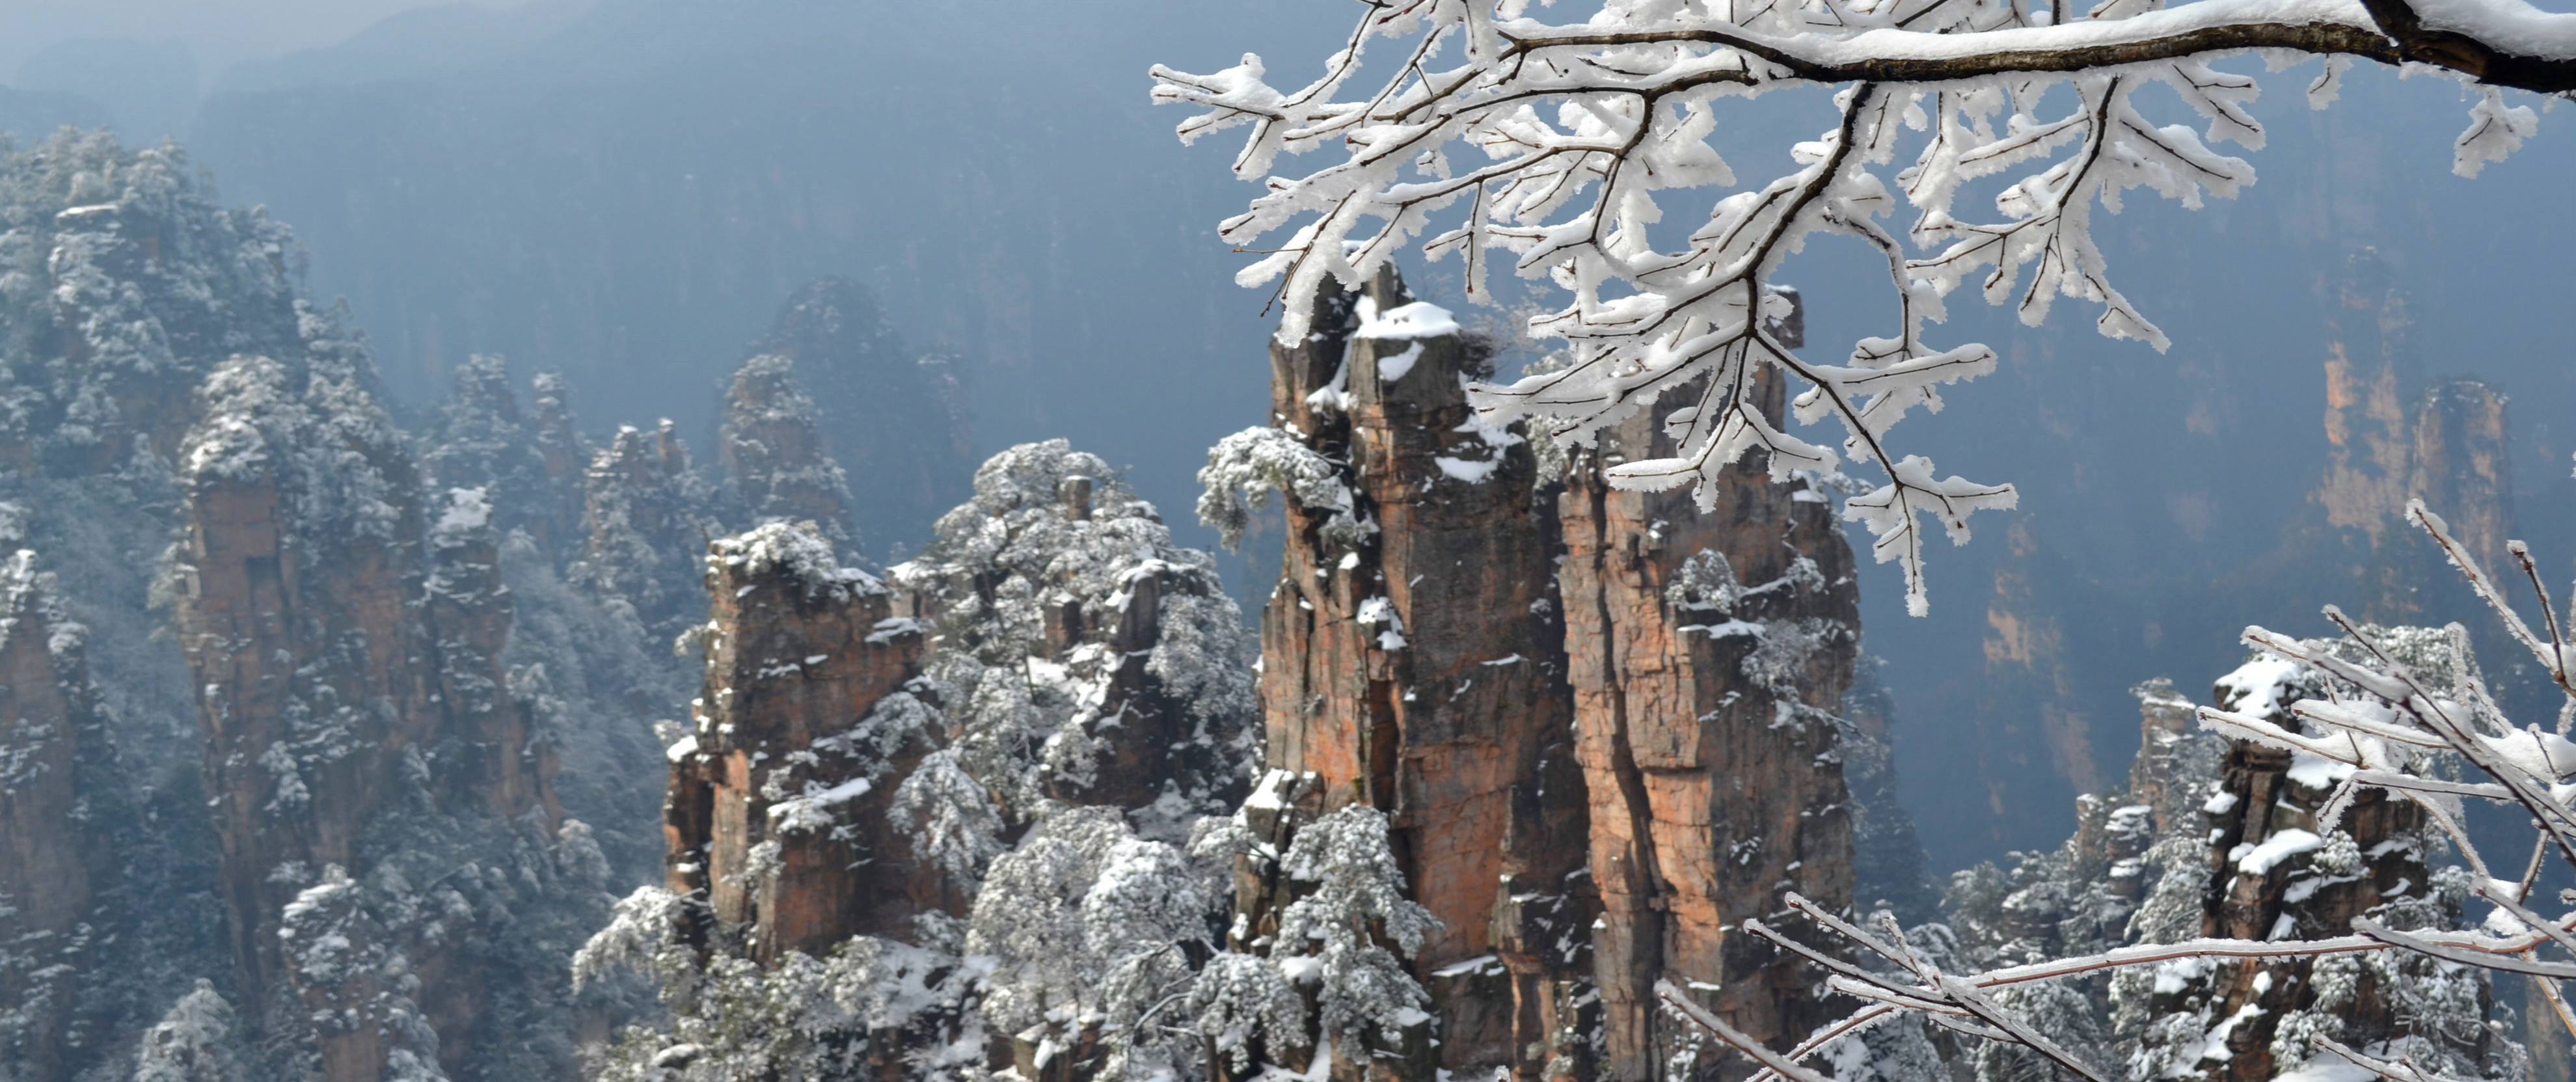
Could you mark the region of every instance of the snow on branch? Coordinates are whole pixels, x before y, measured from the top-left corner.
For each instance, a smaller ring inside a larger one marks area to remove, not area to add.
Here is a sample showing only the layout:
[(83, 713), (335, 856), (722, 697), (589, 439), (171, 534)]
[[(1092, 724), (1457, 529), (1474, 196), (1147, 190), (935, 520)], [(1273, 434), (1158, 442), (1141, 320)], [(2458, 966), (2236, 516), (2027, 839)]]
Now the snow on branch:
[[(2308, 54), (2328, 58), (2309, 100), (2323, 106), (2349, 58), (2444, 68), (2483, 85), (2454, 153), (2464, 176), (2513, 151), (2537, 129), (2533, 110), (2505, 105), (2497, 89), (2576, 90), (2576, 15), (2550, 15), (2515, 0), (2126, 0), (2052, 10), (2024, 0), (1597, 0), (1556, 24), (1529, 17), (1527, 0), (1389, 0), (1373, 4), (1318, 78), (1295, 91), (1275, 88), (1259, 55), (1211, 75), (1154, 67), (1155, 101), (1194, 107), (1180, 138), (1249, 126), (1234, 172), (1265, 188), (1219, 235), (1263, 257), (1237, 274), (1242, 286), (1277, 285), (1283, 342), (1301, 339), (1318, 290), (1358, 285), (1403, 247), (1464, 260), (1469, 295), (1488, 302), (1489, 253), (1502, 252), (1513, 272), (1562, 287), (1564, 307), (1529, 318), (1529, 333), (1565, 341), (1571, 364), (1515, 382), (1472, 386), (1471, 399), (1491, 426), (1523, 418), (1576, 446), (1638, 410), (1659, 407), (1679, 454), (1615, 466), (1611, 484), (1650, 491), (1693, 485), (1705, 505), (1717, 473), (1758, 447), (1775, 478), (1852, 460), (1883, 472), (1887, 483), (1845, 507), (1876, 536), (1875, 555), (1904, 569), (1910, 611), (1925, 612), (1923, 518), (1964, 544), (1973, 512), (2014, 506), (2012, 486), (1939, 476), (1931, 460), (1890, 449), (1887, 431), (1915, 406), (1938, 412), (1940, 387), (1993, 371), (1991, 348), (1927, 342), (1948, 294), (1966, 284), (2036, 326), (2062, 296), (2096, 306), (2099, 332), (2167, 348), (2169, 339), (2115, 287), (2092, 229), (2096, 205), (2117, 213), (2134, 187), (2194, 208), (2254, 182), (2251, 165), (2210, 146), (2223, 141), (2258, 150), (2265, 133), (2245, 109), (2259, 85), (2211, 61), (2255, 51), (2277, 64)], [(1845, 365), (1799, 359), (1764, 328), (1779, 265), (1817, 234), (1855, 238), (1885, 258), (1890, 277), (1886, 334), (1859, 339)], [(1744, 184), (1711, 145), (1719, 99), (1836, 85), (1834, 125), (1790, 150), (1791, 171)], [(1805, 385), (1792, 408), (1799, 423), (1837, 422), (1839, 448), (1789, 435), (1753, 393), (1765, 365)], [(1696, 229), (1656, 231), (1673, 192), (1720, 191)], [(2132, 99), (2138, 88), (2161, 84), (2179, 95), (2194, 123), (2156, 123)], [(1989, 215), (1957, 205), (1966, 184), (2010, 174)], [(1282, 157), (1318, 151), (1318, 168), (1271, 175)], [(1901, 239), (1886, 221), (1901, 197), (1914, 214)], [(1379, 38), (1400, 43), (1393, 56), (1366, 56)]]

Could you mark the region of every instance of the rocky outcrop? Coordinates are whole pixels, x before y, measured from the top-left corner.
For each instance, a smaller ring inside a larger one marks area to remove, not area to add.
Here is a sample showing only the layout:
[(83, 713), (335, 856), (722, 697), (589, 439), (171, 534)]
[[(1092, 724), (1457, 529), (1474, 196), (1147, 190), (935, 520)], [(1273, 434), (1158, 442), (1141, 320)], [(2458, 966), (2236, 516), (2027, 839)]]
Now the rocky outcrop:
[(67, 1077), (78, 980), (91, 965), (96, 878), (105, 870), (79, 782), (85, 749), (94, 757), (98, 741), (95, 694), (82, 655), (83, 628), (64, 619), (49, 577), (36, 572), (35, 553), (20, 549), (0, 571), (0, 1076), (29, 1079)]
[[(2467, 872), (2429, 863), (2439, 843), (2421, 806), (2378, 790), (2361, 790), (2332, 824), (2319, 817), (2352, 768), (2239, 740), (2229, 746), (2218, 791), (2207, 803), (2209, 876), (2201, 935), (2246, 939), (2322, 938), (2351, 933), (2353, 920), (2366, 916), (2403, 930), (2457, 925)], [(2493, 994), (2485, 975), (2396, 951), (2386, 955), (2217, 965), (2185, 982), (2170, 1005), (2240, 1022), (2216, 1034), (2186, 1076), (2219, 1082), (2262, 1082), (2309, 1059), (2308, 1036), (2319, 1033), (2357, 1047), (2405, 1050), (2423, 1062), (2451, 1064), (2454, 1075), (2480, 1075), (2501, 1043), (2487, 1029)], [(2276, 659), (2260, 657), (2217, 681), (2216, 706), (2299, 731), (2290, 703), (2328, 694), (2327, 678)], [(2373, 629), (2379, 643), (2427, 681), (2451, 680), (2447, 634), (2428, 628)]]
[(934, 674), (957, 691), (950, 713), (964, 767), (986, 784), (1015, 821), (1037, 818), (1051, 805), (1106, 806), (1135, 814), (1140, 831), (1171, 841), (1185, 840), (1189, 819), (1230, 812), (1249, 786), (1243, 763), (1253, 749), (1255, 712), (1244, 668), (1250, 646), (1208, 555), (1178, 546), (1157, 512), (1124, 484), (1106, 461), (1056, 440), (1006, 449), (977, 471), (974, 497), (942, 517), (922, 555), (891, 570), (909, 612), (939, 629), (944, 646), (932, 663)]
[[(636, 891), (575, 961), (577, 973), (648, 967), (671, 1005), (668, 1029), (634, 1029), (609, 1052), (603, 1078), (711, 1081), (760, 1072), (888, 1079), (920, 1077), (925, 1054), (1045, 1082), (1194, 1072), (1204, 1042), (1167, 1022), (1196, 966), (1210, 955), (1223, 904), (1207, 887), (1222, 859), (1189, 855), (1207, 827), (1224, 822), (1247, 788), (1252, 699), (1246, 634), (1206, 555), (1176, 546), (1159, 516), (1100, 460), (1057, 441), (1011, 447), (977, 471), (974, 497), (942, 518), (923, 554), (879, 578), (842, 564), (816, 523), (772, 523), (716, 543), (707, 563), (712, 616), (687, 639), (708, 661), (692, 728), (672, 731), (668, 883)], [(807, 993), (817, 978), (851, 992), (825, 999)]]
[[(1560, 504), (1567, 556), (1559, 569), (1581, 760), (1591, 804), (1590, 866), (1604, 909), (1594, 940), (1607, 1034), (1605, 1075), (1645, 1079), (1700, 1039), (1662, 1014), (1652, 995), (1658, 978), (1691, 987), (1741, 1030), (1767, 1041), (1792, 1041), (1831, 1018), (1801, 963), (1737, 931), (1745, 919), (1783, 913), (1790, 890), (1834, 909), (1852, 904), (1852, 843), (1834, 717), (1853, 678), (1858, 621), (1852, 558), (1824, 494), (1770, 482), (1762, 462), (1738, 463), (1695, 510), (1689, 492), (1641, 493), (1613, 489), (1599, 471), (1627, 458), (1675, 454), (1654, 416), (1640, 414), (1574, 462)], [(1759, 374), (1766, 413), (1782, 417), (1782, 389), (1775, 371)]]
[(649, 632), (670, 633), (698, 619), (700, 565), (707, 543), (719, 532), (710, 511), (713, 493), (707, 481), (692, 467), (688, 450), (666, 418), (652, 432), (622, 425), (608, 446), (595, 451), (584, 476), (584, 544), (566, 577), (601, 599), (625, 606)]
[[(1480, 347), (1439, 308), (1413, 301), (1389, 272), (1362, 291), (1321, 300), (1309, 339), (1272, 345), (1275, 428), (1237, 434), (1212, 453), (1203, 516), (1232, 531), (1248, 518), (1233, 488), (1286, 490), (1288, 539), (1281, 580), (1264, 612), (1262, 682), (1272, 775), (1244, 814), (1273, 851), (1284, 851), (1301, 825), (1350, 804), (1392, 816), (1391, 850), (1413, 897), (1441, 922), (1412, 962), (1439, 1023), (1400, 1051), (1397, 1076), (1505, 1068), (1517, 1078), (1659, 1078), (1676, 1069), (1725, 1077), (1749, 1069), (1703, 1048), (1696, 1033), (1665, 1020), (1652, 991), (1658, 979), (1712, 991), (1709, 1004), (1764, 1039), (1792, 1039), (1826, 1018), (1810, 975), (1734, 932), (1746, 918), (1781, 914), (1792, 889), (1835, 908), (1852, 903), (1852, 834), (1836, 747), (1858, 645), (1851, 557), (1822, 494), (1771, 484), (1758, 462), (1728, 475), (1705, 514), (1684, 495), (1613, 491), (1599, 472), (1624, 454), (1659, 453), (1650, 418), (1624, 424), (1541, 482), (1539, 457), (1518, 432), (1482, 427), (1466, 404), (1464, 383), (1490, 374)], [(1254, 950), (1304, 888), (1284, 879), (1274, 858), (1255, 857), (1238, 885), (1237, 950)]]
[(751, 357), (736, 373), (723, 405), (718, 451), (732, 502), (749, 523), (811, 521), (836, 542), (855, 551), (857, 538), (850, 516), (848, 478), (833, 458), (813, 401), (797, 383), (794, 360), (773, 353)]
[(937, 782), (941, 764), (923, 774), (922, 761), (945, 744), (926, 686), (916, 682), (926, 637), (918, 623), (894, 614), (894, 596), (875, 576), (838, 565), (829, 540), (812, 524), (772, 524), (714, 544), (706, 561), (711, 617), (696, 636), (708, 673), (691, 732), (671, 748), (672, 778), (666, 805), (670, 890), (705, 901), (718, 929), (740, 929), (754, 958), (769, 964), (790, 950), (818, 957), (853, 935), (912, 937), (914, 917), (927, 913), (964, 914), (962, 885), (909, 818), (924, 785)]
[[(2194, 705), (2161, 678), (2137, 688), (2143, 737), (2125, 788), (2079, 797), (2075, 835), (2053, 851), (2023, 854), (2009, 873), (1987, 864), (1955, 876), (1947, 903), (1960, 967), (1976, 969), (2198, 938), (2309, 939), (2350, 934), (2353, 919), (2365, 916), (2404, 929), (2458, 926), (2465, 873), (2429, 866), (2431, 837), (2416, 805), (2363, 792), (2334, 825), (2317, 818), (2350, 768), (2217, 737), (2201, 729)], [(2492, 993), (2484, 974), (2402, 951), (2268, 961), (2184, 960), (2117, 972), (2105, 983), (2015, 988), (1997, 998), (2034, 1028), (2098, 1068), (2125, 1063), (2131, 1077), (2241, 1082), (2291, 1076), (2315, 1063), (2314, 1035), (2439, 1068), (2447, 1078), (2510, 1077), (2516, 1054), (2491, 1026)], [(2289, 703), (2327, 692), (2322, 676), (2268, 657), (2250, 662), (2217, 682), (2217, 705), (2293, 728)], [(2049, 1068), (2034, 1052), (2007, 1044), (1954, 1049), (1954, 1059), (1980, 1082), (2009, 1082)], [(2422, 628), (2375, 629), (2378, 644), (2435, 681), (2447, 680), (2445, 634)]]

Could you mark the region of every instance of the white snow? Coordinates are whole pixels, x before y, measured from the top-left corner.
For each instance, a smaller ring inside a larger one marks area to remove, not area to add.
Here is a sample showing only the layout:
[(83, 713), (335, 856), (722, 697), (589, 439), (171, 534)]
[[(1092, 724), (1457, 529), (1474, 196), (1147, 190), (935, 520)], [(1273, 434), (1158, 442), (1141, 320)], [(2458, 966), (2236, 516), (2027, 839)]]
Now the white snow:
[(1401, 352), (1377, 358), (1378, 374), (1381, 382), (1392, 383), (1402, 380), (1412, 369), (1424, 353), (1423, 343), (1417, 340)]
[(1500, 456), (1481, 461), (1472, 461), (1443, 456), (1434, 456), (1434, 463), (1442, 473), (1454, 479), (1473, 484), (1482, 483), (1490, 479), (1502, 463)]
[[(2330, 790), (2360, 769), (2353, 765), (2325, 758), (2304, 750), (2293, 752), (2292, 764), (2285, 775), (2294, 783), (2312, 790)], [(2576, 766), (2576, 758), (2570, 758), (2570, 763)]]
[[(1419, 339), (1460, 334), (1460, 329), (1450, 311), (1428, 302), (1417, 301), (1378, 312), (1370, 300), (1363, 297), (1359, 309), (1361, 323), (1354, 337), (1373, 339)], [(1386, 375), (1387, 359), (1380, 359), (1382, 377), (1391, 380), (1401, 378), (1401, 372)], [(1410, 368), (1410, 359), (1404, 366)]]
[(2291, 704), (2304, 670), (2295, 663), (2272, 655), (2266, 654), (2249, 661), (2217, 680), (2216, 685), (2223, 697), (2231, 693), (2236, 697), (2231, 709), (2235, 713), (2261, 718), (2285, 711)]
[(2287, 828), (2276, 832), (2238, 859), (2236, 863), (2240, 873), (2255, 875), (2267, 875), (2282, 861), (2294, 856), (2314, 851), (2323, 846), (2323, 839), (2311, 832), (2294, 828)]
[(2576, 743), (2554, 733), (2526, 730), (2515, 730), (2501, 737), (2480, 737), (2481, 741), (2499, 758), (2549, 783), (2556, 783), (2576, 773)]
[(1363, 600), (1355, 614), (1355, 621), (1364, 626), (1375, 626), (1380, 628), (1378, 639), (1381, 648), (1390, 651), (1401, 649), (1408, 644), (1402, 633), (1403, 623), (1391, 601), (1382, 595)]
[(433, 529), (433, 536), (443, 544), (483, 529), (489, 524), (492, 509), (484, 488), (459, 488), (448, 489), (448, 498)]

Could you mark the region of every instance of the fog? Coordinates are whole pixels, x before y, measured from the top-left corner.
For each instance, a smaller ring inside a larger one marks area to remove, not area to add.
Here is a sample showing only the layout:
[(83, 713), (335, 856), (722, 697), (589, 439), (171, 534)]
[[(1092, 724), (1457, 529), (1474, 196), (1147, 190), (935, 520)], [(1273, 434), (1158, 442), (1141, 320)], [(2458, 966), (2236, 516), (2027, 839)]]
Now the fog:
[[(820, 274), (849, 275), (876, 290), (909, 342), (957, 351), (967, 368), (978, 451), (1061, 434), (1121, 465), (1193, 545), (1214, 540), (1187, 519), (1205, 446), (1264, 417), (1263, 294), (1229, 284), (1239, 261), (1212, 231), (1254, 191), (1225, 173), (1231, 146), (1180, 147), (1145, 96), (1150, 62), (1208, 71), (1255, 49), (1279, 72), (1311, 68), (1357, 9), (1345, 0), (1213, 0), (864, 4), (755, 0), (638, 0), (419, 8), (387, 0), (12, 0), (0, 14), (0, 124), (24, 141), (66, 121), (181, 138), (233, 202), (265, 204), (303, 240), (314, 293), (347, 298), (403, 406), (419, 410), (471, 352), (570, 372), (586, 427), (672, 416), (694, 440), (709, 427), (715, 386), (792, 288)], [(2336, 454), (2328, 361), (2352, 341), (2353, 276), (2385, 275), (2405, 314), (2378, 342), (2405, 398), (2428, 376), (2477, 376), (2510, 395), (2512, 516), (2560, 579), (2570, 570), (2571, 406), (2569, 217), (2518, 213), (2556, 195), (2576, 161), (2576, 136), (2549, 114), (2535, 143), (2472, 183), (2448, 173), (2465, 106), (2452, 84), (2365, 70), (2330, 111), (2312, 113), (2296, 92), (2306, 72), (2275, 76), (2259, 112), (2274, 140), (2251, 157), (2263, 179), (2240, 199), (2189, 213), (2140, 193), (2102, 226), (2118, 281), (2174, 338), (2170, 352), (2098, 338), (2077, 301), (2037, 330), (1961, 296), (1945, 339), (1995, 344), (2004, 366), (1910, 434), (1946, 471), (2022, 484), (2021, 510), (1981, 518), (1973, 544), (1933, 554), (1931, 617), (1905, 618), (1891, 567), (1864, 569), (1865, 639), (1896, 699), (1899, 769), (1937, 871), (2062, 839), (2078, 790), (2117, 782), (2138, 739), (2130, 686), (2163, 675), (2195, 697), (2241, 656), (2233, 635), (2250, 621), (2318, 635), (2317, 607), (2365, 589), (2362, 560), (2318, 524), (2320, 483)], [(1887, 328), (1865, 253), (1822, 243), (1790, 267), (1810, 306), (1809, 341), (1822, 351)], [(1771, 168), (1827, 114), (1773, 99), (1729, 113), (1739, 174)], [(1257, 550), (1225, 565), (1237, 596), (1260, 597), (1270, 570)], [(876, 529), (878, 559), (927, 530), (918, 522)], [(1412, 268), (1424, 293), (1448, 303), (1449, 267)], [(2408, 612), (2432, 620), (2461, 610), (2429, 595)]]

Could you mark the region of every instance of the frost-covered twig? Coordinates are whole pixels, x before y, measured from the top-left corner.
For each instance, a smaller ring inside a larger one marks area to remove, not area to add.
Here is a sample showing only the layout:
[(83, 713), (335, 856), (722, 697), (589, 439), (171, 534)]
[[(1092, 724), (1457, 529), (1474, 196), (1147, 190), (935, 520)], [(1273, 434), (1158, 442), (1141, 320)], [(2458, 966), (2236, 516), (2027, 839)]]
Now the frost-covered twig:
[[(1284, 342), (1304, 338), (1313, 299), (1330, 282), (1355, 287), (1408, 244), (1432, 258), (1460, 255), (1470, 296), (1488, 300), (1486, 252), (1509, 253), (1516, 273), (1560, 285), (1567, 303), (1528, 320), (1530, 334), (1565, 340), (1570, 365), (1471, 392), (1489, 425), (1527, 416), (1572, 445), (1641, 410), (1656, 407), (1679, 452), (1615, 465), (1610, 483), (1645, 490), (1697, 485), (1704, 504), (1716, 473), (1760, 447), (1775, 478), (1852, 459), (1884, 472), (1886, 485), (1845, 505), (1876, 536), (1875, 555), (1904, 568), (1910, 610), (1925, 611), (1923, 515), (1962, 543), (1973, 511), (2014, 506), (2012, 487), (1939, 476), (1930, 460), (1889, 448), (1887, 430), (1914, 406), (1940, 410), (1939, 387), (1992, 371), (1991, 348), (1927, 343), (1924, 324), (1945, 319), (1944, 297), (1966, 281), (2036, 325), (2060, 295), (2100, 305), (2099, 331), (2165, 348), (2167, 337), (2113, 285), (2092, 229), (2094, 206), (2119, 212), (2126, 190), (2142, 186), (2191, 208), (2253, 182), (2250, 164), (2210, 149), (2204, 139), (2260, 148), (2265, 132), (2246, 110), (2257, 81), (2210, 65), (2238, 53), (2329, 58), (2309, 100), (2322, 108), (2349, 58), (2443, 67), (2484, 84), (2453, 154), (2464, 176), (2508, 154), (2536, 129), (2534, 112), (2505, 105), (2495, 89), (2576, 90), (2576, 16), (2542, 14), (2515, 0), (2447, 0), (2428, 14), (2405, 0), (2108, 0), (2089, 8), (1997, 0), (1821, 0), (1760, 6), (1599, 0), (1550, 22), (1531, 17), (1527, 0), (1390, 0), (1372, 5), (1317, 79), (1294, 91), (1274, 88), (1260, 56), (1208, 75), (1156, 66), (1154, 99), (1198, 110), (1178, 127), (1183, 141), (1242, 124), (1250, 128), (1233, 171), (1266, 187), (1219, 235), (1263, 257), (1237, 275), (1243, 286), (1277, 285)], [(1845, 365), (1798, 359), (1763, 330), (1763, 310), (1780, 265), (1816, 235), (1854, 237), (1887, 259), (1894, 303), (1888, 335), (1859, 339)], [(1835, 122), (1814, 140), (1789, 147), (1792, 170), (1743, 185), (1714, 148), (1719, 99), (1834, 86)], [(1791, 410), (1803, 424), (1833, 418), (1844, 432), (1840, 452), (1787, 433), (1752, 394), (1765, 365), (1805, 383)], [(1729, 188), (1695, 229), (1658, 231), (1670, 192)], [(2199, 118), (2199, 129), (2148, 120), (2134, 93), (2161, 84)], [(1956, 205), (1966, 185), (2025, 168), (1983, 216)], [(1402, 43), (1380, 80), (1355, 84), (1376, 38)], [(1916, 214), (1903, 242), (1880, 220), (1897, 209), (1891, 179)], [(1281, 156), (1321, 151), (1327, 159), (1311, 172), (1271, 175)]]

